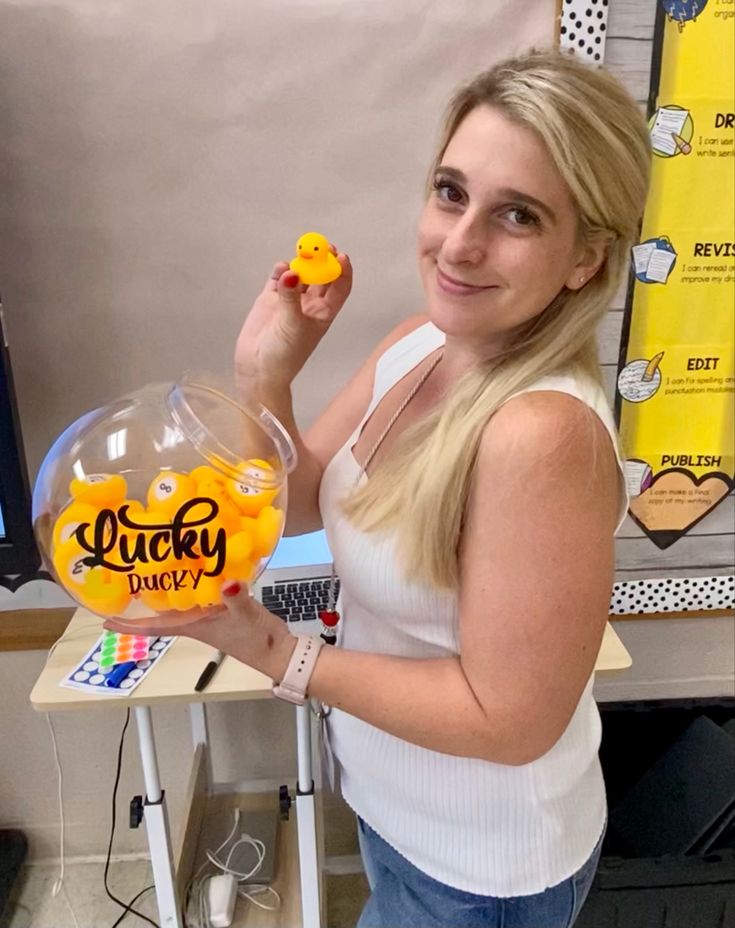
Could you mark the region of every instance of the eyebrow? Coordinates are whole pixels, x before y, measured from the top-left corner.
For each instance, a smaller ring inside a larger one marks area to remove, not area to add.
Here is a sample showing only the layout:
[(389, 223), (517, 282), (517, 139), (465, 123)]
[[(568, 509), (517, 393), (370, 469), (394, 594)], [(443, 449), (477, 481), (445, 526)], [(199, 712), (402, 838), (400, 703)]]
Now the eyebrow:
[[(545, 214), (553, 223), (557, 223), (557, 217), (554, 211), (547, 204), (528, 194), (512, 188), (502, 188), (497, 192), (501, 197), (505, 197), (519, 201), (534, 207)], [(467, 186), (467, 178), (461, 170), (449, 166), (439, 165), (435, 171), (435, 175), (441, 175), (457, 181)]]

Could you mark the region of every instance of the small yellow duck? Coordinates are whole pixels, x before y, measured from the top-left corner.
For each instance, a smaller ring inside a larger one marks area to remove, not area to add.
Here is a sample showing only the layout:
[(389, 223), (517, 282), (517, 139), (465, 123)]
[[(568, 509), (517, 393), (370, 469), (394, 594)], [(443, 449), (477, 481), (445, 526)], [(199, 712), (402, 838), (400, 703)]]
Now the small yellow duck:
[(326, 237), (316, 232), (309, 232), (301, 236), (297, 243), (297, 255), (290, 263), (290, 269), (298, 274), (302, 283), (308, 285), (323, 285), (333, 282), (341, 276), (342, 270), (341, 266), (330, 250), (329, 243)]

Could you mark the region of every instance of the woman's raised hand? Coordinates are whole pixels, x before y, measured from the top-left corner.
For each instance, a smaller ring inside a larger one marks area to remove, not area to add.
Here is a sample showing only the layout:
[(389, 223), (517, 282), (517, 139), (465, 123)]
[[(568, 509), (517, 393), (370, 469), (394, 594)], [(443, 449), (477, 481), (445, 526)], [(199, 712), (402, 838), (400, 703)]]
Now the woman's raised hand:
[(304, 286), (286, 262), (277, 263), (246, 318), (239, 335), (235, 351), (235, 369), (238, 377), (269, 385), (288, 386), (300, 371), (343, 306), (352, 288), (352, 267), (347, 255), (336, 252), (335, 246), (330, 246), (342, 268), (342, 274), (334, 283), (318, 286)]

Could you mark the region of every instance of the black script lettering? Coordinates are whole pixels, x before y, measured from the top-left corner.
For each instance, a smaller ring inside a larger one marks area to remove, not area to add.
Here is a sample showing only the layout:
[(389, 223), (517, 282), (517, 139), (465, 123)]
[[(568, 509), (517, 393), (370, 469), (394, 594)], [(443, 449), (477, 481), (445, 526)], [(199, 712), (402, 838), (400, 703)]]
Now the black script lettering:
[[(160, 562), (164, 561), (171, 555), (171, 546), (169, 540), (170, 533), (166, 531), (163, 531), (154, 533), (151, 539), (149, 545), (150, 556), (153, 561)], [(159, 545), (167, 544), (167, 546), (162, 552), (159, 551)]]
[[(91, 523), (80, 523), (75, 532), (76, 539), (81, 547), (93, 556), (83, 558), (83, 563), (88, 567), (101, 566), (109, 566), (105, 560), (104, 555), (113, 550), (117, 540), (118, 530), (117, 519), (113, 509), (103, 509), (98, 514), (94, 524), (91, 545), (87, 538), (87, 529), (91, 528)], [(109, 529), (106, 527), (109, 522)]]
[[(206, 574), (213, 577), (223, 571), (226, 554), (226, 531), (219, 527), (212, 539), (211, 529), (205, 528), (219, 513), (219, 506), (214, 500), (204, 497), (196, 497), (182, 504), (170, 523), (156, 524), (136, 522), (128, 503), (121, 506), (117, 512), (111, 509), (102, 510), (95, 520), (91, 541), (87, 536), (91, 523), (83, 523), (77, 527), (76, 535), (81, 547), (91, 555), (83, 560), (87, 566), (103, 566), (114, 571), (130, 573), (136, 564), (166, 561), (172, 554), (176, 560), (195, 559), (202, 555), (216, 558), (214, 570)], [(104, 556), (116, 548), (119, 535), (120, 563), (113, 563)], [(196, 507), (203, 507), (203, 516), (187, 521), (187, 515)], [(120, 534), (120, 526), (129, 531)]]
[(226, 532), (224, 528), (220, 527), (216, 532), (211, 544), (209, 529), (204, 529), (200, 536), (201, 551), (204, 557), (212, 557), (216, 555), (217, 559), (214, 567), (211, 571), (207, 571), (207, 576), (217, 576), (223, 571), (225, 562), (226, 550)]

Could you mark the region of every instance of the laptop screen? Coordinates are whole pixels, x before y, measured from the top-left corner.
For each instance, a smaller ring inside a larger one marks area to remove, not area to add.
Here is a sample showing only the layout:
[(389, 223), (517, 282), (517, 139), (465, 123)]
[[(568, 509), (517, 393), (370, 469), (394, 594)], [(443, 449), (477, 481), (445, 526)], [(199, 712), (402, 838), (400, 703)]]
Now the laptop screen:
[(268, 565), (268, 569), (293, 568), (331, 563), (332, 557), (326, 539), (324, 529), (316, 532), (301, 535), (282, 538), (273, 555)]

